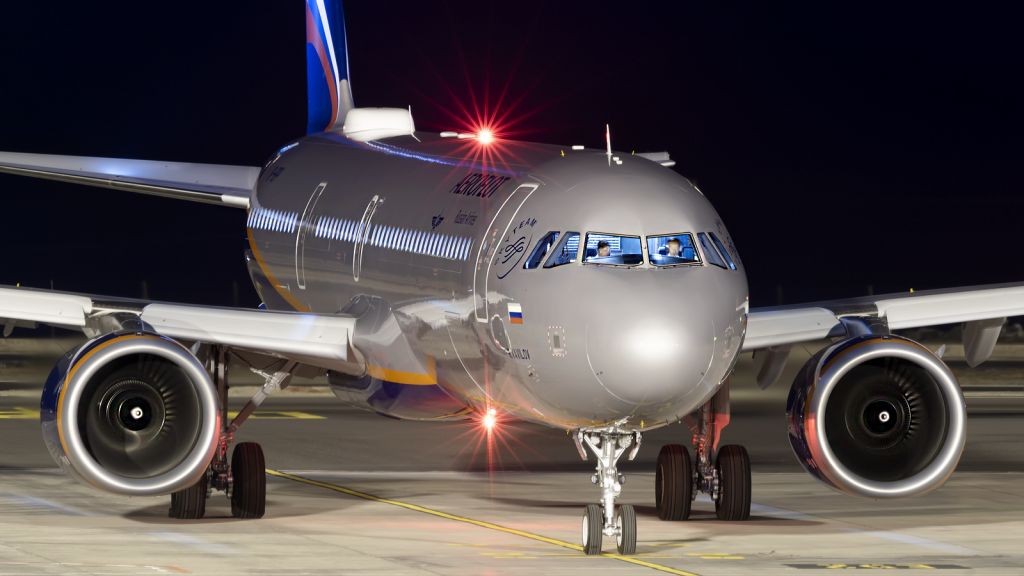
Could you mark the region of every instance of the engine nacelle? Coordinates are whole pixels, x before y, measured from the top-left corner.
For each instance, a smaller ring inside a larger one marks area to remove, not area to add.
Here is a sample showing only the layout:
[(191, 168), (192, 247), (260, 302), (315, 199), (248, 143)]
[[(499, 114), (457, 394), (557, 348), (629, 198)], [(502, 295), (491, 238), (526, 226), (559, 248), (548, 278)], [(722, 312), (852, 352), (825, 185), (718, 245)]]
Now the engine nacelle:
[(821, 351), (811, 358), (796, 377), (789, 395), (787, 411), (790, 443), (804, 468), (820, 480), (843, 492), (878, 498), (909, 496), (926, 492), (942, 485), (958, 464), (965, 442), (966, 407), (958, 382), (947, 366), (924, 346), (903, 337), (868, 335), (847, 339)]
[(221, 412), (215, 388), (207, 372), (193, 354), (173, 340), (149, 332), (119, 332), (99, 336), (65, 355), (52, 370), (44, 389), (41, 402), (41, 421), (44, 439), (53, 457), (65, 470), (98, 488), (111, 492), (135, 496), (168, 494), (193, 485), (206, 471), (215, 453), (221, 427)]

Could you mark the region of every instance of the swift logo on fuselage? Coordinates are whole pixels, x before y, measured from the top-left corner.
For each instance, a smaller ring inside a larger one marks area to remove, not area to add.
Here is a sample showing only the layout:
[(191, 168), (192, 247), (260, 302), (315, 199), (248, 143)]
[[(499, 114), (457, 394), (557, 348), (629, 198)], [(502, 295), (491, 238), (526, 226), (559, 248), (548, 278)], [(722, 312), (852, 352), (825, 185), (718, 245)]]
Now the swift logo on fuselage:
[(532, 243), (533, 229), (536, 222), (536, 218), (526, 218), (518, 223), (505, 237), (497, 253), (495, 265), (497, 278), (504, 279), (521, 261), (525, 254), (527, 246)]
[(450, 193), (459, 195), (486, 198), (491, 197), (511, 177), (477, 173), (473, 173), (466, 176), (452, 187)]

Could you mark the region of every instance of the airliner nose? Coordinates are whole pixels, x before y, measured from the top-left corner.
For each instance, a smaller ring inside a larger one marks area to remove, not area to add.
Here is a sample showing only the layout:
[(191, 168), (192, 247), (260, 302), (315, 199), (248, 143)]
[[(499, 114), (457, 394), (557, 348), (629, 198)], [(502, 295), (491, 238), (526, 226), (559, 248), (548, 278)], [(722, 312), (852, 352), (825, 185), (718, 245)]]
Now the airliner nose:
[(588, 324), (586, 337), (588, 361), (594, 377), (607, 392), (621, 401), (640, 406), (649, 406), (677, 400), (683, 396), (696, 393), (713, 357), (715, 343), (713, 321), (698, 309), (674, 310), (657, 308), (646, 311), (630, 310), (621, 316), (599, 320)]

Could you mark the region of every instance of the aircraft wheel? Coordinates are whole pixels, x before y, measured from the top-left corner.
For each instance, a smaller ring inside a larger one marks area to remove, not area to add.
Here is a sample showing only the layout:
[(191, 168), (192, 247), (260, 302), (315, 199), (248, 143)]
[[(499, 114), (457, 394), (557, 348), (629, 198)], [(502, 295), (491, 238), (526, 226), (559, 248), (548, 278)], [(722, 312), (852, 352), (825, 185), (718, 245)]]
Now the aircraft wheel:
[(630, 555), (635, 554), (636, 550), (637, 531), (636, 524), (636, 515), (633, 505), (621, 505), (617, 511), (615, 520), (618, 531), (616, 542), (618, 553), (622, 555)]
[(265, 514), (266, 492), (265, 457), (259, 444), (251, 442), (238, 443), (233, 450), (231, 465), (233, 480), (233, 488), (231, 496), (232, 515), (237, 518), (261, 518)]
[(582, 541), (583, 551), (588, 555), (596, 555), (601, 553), (603, 536), (603, 513), (601, 507), (595, 504), (590, 504), (586, 506), (585, 513), (582, 519)]
[(208, 494), (208, 475), (204, 474), (194, 485), (171, 494), (171, 504), (168, 513), (170, 518), (181, 519), (200, 519), (204, 517), (206, 502)]
[(749, 456), (745, 448), (738, 445), (727, 445), (720, 448), (715, 465), (719, 480), (718, 497), (715, 502), (717, 517), (722, 520), (749, 520), (751, 501), (751, 480)]
[(693, 497), (693, 480), (692, 463), (688, 451), (684, 446), (676, 444), (662, 446), (657, 461), (655, 490), (657, 512), (660, 519), (670, 521), (686, 520), (689, 516)]

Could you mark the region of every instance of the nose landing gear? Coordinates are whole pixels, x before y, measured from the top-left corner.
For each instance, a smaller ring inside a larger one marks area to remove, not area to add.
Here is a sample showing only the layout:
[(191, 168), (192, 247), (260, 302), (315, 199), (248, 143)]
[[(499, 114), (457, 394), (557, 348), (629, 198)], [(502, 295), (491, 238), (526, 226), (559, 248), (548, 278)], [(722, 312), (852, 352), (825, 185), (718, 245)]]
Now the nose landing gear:
[(640, 431), (627, 431), (620, 428), (624, 420), (608, 427), (582, 430), (577, 431), (574, 438), (581, 457), (587, 459), (587, 448), (593, 453), (597, 461), (596, 472), (591, 479), (601, 490), (601, 504), (591, 504), (586, 507), (582, 524), (582, 544), (585, 553), (589, 555), (600, 554), (604, 536), (615, 536), (617, 552), (626, 555), (636, 553), (636, 514), (632, 505), (620, 505), (616, 511), (615, 502), (626, 478), (617, 472), (617, 462), (622, 455), (629, 451), (628, 459), (633, 460), (638, 452), (642, 438)]
[(722, 520), (749, 520), (751, 501), (751, 482), (749, 457), (745, 448), (737, 445), (718, 446), (721, 434), (730, 421), (728, 384), (726, 383), (713, 398), (694, 414), (685, 419), (693, 434), (692, 442), (696, 449), (696, 466), (691, 466), (689, 454), (684, 446), (674, 444), (663, 446), (659, 454), (656, 475), (656, 507), (661, 520), (684, 520), (688, 518), (692, 501), (698, 491), (708, 494), (714, 502), (717, 517)]

